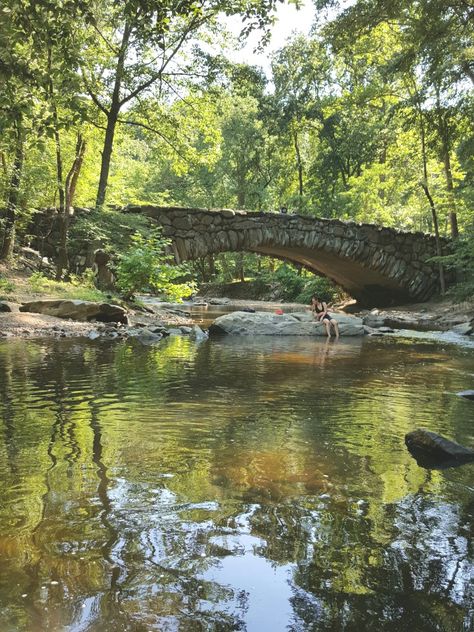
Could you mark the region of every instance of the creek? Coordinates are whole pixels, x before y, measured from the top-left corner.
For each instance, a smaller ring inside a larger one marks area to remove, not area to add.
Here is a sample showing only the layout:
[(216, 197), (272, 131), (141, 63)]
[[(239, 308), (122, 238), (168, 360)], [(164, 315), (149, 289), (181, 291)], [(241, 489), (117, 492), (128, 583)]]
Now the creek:
[(9, 340), (0, 342), (0, 631), (5, 632), (113, 632), (158, 630), (339, 631), (469, 630), (474, 626), (472, 536), (474, 509), (474, 464), (447, 470), (423, 470), (405, 449), (404, 434), (421, 426), (473, 447), (474, 403), (455, 394), (474, 385), (474, 350), (431, 339), (371, 338), (330, 340), (298, 338), (223, 338), (194, 342), (185, 337), (170, 337), (154, 347), (103, 340)]

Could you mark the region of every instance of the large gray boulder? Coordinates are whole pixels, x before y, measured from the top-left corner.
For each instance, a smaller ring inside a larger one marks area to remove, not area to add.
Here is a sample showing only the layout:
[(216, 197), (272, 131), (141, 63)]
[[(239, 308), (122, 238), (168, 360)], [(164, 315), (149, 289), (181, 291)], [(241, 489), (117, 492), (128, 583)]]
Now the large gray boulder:
[[(237, 311), (218, 317), (208, 330), (211, 335), (219, 334), (242, 335), (271, 335), (275, 336), (286, 335), (309, 336), (326, 336), (326, 331), (323, 324), (315, 321), (310, 312), (293, 313), (280, 315), (268, 312), (249, 313), (241, 311)], [(333, 314), (332, 316), (338, 321), (341, 336), (359, 336), (364, 335), (364, 330), (362, 320), (354, 316), (342, 314)]]
[(24, 303), (20, 308), (20, 312), (28, 312), (44, 314), (61, 318), (67, 318), (79, 321), (119, 322), (127, 325), (128, 319), (125, 309), (117, 305), (112, 304), (78, 300), (41, 300)]

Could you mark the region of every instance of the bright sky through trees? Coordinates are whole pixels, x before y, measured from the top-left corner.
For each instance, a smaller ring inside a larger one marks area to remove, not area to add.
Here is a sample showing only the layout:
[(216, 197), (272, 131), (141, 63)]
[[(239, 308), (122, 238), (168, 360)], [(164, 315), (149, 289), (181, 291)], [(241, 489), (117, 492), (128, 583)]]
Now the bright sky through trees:
[[(308, 0), (298, 10), (294, 5), (286, 4), (279, 5), (276, 14), (276, 22), (271, 29), (271, 37), (270, 41), (263, 51), (256, 51), (263, 35), (261, 31), (256, 31), (249, 36), (242, 48), (226, 52), (227, 56), (237, 63), (245, 63), (262, 67), (266, 75), (270, 76), (271, 54), (283, 47), (292, 34), (300, 34), (309, 35), (315, 14), (313, 3)], [(236, 16), (225, 19), (224, 23), (232, 34), (238, 37), (242, 29), (243, 21)]]

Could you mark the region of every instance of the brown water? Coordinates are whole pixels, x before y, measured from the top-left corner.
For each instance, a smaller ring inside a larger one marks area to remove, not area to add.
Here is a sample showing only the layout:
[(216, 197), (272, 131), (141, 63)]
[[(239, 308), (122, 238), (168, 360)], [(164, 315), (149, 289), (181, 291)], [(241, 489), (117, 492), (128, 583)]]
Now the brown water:
[(0, 631), (228, 631), (447, 631), (473, 629), (472, 558), (474, 465), (442, 471), (422, 470), (405, 450), (403, 434), (419, 426), (426, 427), (473, 446), (474, 403), (457, 397), (455, 392), (474, 386), (474, 350), (429, 342), (372, 339), (332, 342), (294, 338), (228, 338), (196, 344), (184, 338), (173, 338), (152, 349), (124, 343), (63, 341), (7, 341), (0, 344)]

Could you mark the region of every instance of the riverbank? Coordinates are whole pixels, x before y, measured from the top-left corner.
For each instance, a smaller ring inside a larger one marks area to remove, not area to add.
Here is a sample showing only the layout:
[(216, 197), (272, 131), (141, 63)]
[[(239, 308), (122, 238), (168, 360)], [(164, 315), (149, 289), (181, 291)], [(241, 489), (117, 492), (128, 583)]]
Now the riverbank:
[[(196, 297), (191, 301), (180, 304), (161, 302), (154, 297), (143, 296), (137, 305), (126, 304), (117, 297), (88, 286), (37, 279), (26, 271), (8, 271), (2, 269), (3, 286), (0, 290), (0, 338), (19, 337), (99, 337), (122, 338), (146, 333), (142, 338), (160, 337), (169, 333), (189, 334), (196, 322), (203, 319), (205, 328), (217, 315), (232, 311), (263, 311), (270, 312), (278, 310), (288, 313), (305, 311), (309, 308), (303, 304), (222, 297)], [(342, 314), (350, 313), (362, 318), (366, 334), (379, 335), (390, 330), (449, 331), (468, 337), (474, 333), (474, 300), (455, 304), (445, 298), (423, 303), (404, 305), (381, 309), (359, 310), (352, 304), (333, 306), (333, 312)], [(61, 318), (45, 313), (20, 312), (20, 307), (28, 302), (47, 299), (64, 300), (90, 300), (111, 304), (119, 303), (126, 311), (128, 324), (115, 323), (86, 322), (72, 318)]]
[[(92, 339), (99, 337), (118, 338), (137, 337), (154, 341), (168, 334), (190, 334), (196, 323), (209, 316), (209, 322), (222, 313), (236, 311), (273, 312), (280, 309), (283, 313), (304, 312), (308, 307), (297, 303), (286, 304), (278, 302), (234, 300), (224, 301), (220, 299), (207, 299), (207, 303), (200, 299), (182, 304), (160, 303), (156, 299), (146, 304), (146, 311), (139, 311), (130, 307), (126, 308), (128, 324), (112, 322), (86, 322), (69, 318), (62, 318), (44, 313), (20, 312), (21, 304), (8, 301), (0, 301), (0, 338), (23, 337), (27, 338), (44, 337), (88, 337)], [(395, 307), (391, 309), (362, 311), (355, 314), (362, 319), (366, 335), (388, 334), (392, 330), (402, 330), (451, 332), (465, 336), (472, 336), (474, 329), (474, 306), (470, 303), (452, 304), (447, 301), (428, 303)], [(346, 313), (335, 308), (333, 313), (337, 317), (338, 312), (343, 319)], [(1, 311), (7, 309), (12, 311)]]

